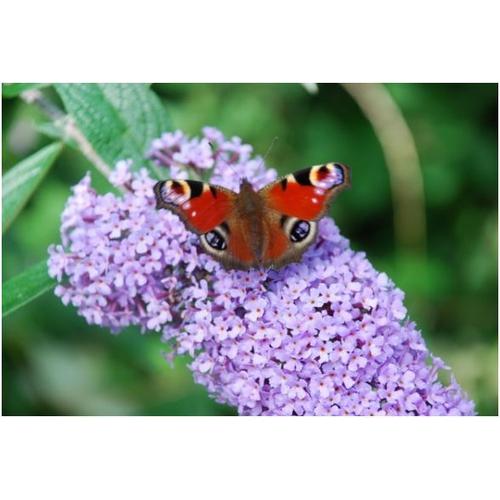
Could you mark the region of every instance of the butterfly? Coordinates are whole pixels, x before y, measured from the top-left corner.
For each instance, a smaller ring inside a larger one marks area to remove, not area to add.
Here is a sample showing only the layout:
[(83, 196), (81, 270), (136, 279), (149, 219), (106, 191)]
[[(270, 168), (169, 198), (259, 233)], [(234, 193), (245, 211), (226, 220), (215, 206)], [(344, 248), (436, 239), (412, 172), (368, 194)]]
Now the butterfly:
[(202, 249), (227, 268), (246, 269), (255, 267), (266, 268), (279, 268), (289, 263), (298, 261), (304, 252), (316, 239), (318, 221), (325, 213), (334, 196), (350, 185), (350, 168), (340, 163), (328, 163), (299, 170), (275, 181), (256, 191), (246, 179), (242, 181), (238, 193), (222, 187), (195, 180), (166, 180), (156, 183), (154, 190), (158, 209), (168, 209), (179, 215), (188, 229), (199, 235)]

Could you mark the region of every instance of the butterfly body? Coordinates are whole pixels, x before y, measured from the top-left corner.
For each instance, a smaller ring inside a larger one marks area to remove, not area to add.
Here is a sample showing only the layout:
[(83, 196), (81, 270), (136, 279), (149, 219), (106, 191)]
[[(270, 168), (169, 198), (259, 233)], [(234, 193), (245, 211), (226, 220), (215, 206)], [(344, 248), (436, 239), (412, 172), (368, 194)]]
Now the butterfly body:
[(239, 193), (199, 181), (183, 180), (170, 180), (158, 182), (154, 187), (158, 208), (166, 208), (178, 214), (190, 230), (200, 235), (200, 241), (204, 250), (227, 267), (245, 269), (253, 267), (271, 267), (278, 268), (288, 263), (299, 260), (306, 248), (314, 241), (317, 231), (317, 221), (322, 217), (334, 195), (350, 185), (349, 168), (336, 162), (304, 169), (282, 178), (256, 191), (247, 180), (242, 180)]

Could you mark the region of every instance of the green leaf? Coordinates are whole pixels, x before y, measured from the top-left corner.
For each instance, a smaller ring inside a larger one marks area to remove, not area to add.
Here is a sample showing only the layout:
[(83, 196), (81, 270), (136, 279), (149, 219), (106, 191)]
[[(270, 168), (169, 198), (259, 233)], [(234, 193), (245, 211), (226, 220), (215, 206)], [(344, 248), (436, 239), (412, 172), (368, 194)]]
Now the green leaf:
[(169, 128), (169, 120), (168, 115), (157, 95), (145, 84), (56, 84), (55, 87), (63, 101), (67, 111), (74, 119), (77, 125), (87, 138), (95, 150), (111, 168), (118, 159), (133, 159), (135, 169), (145, 166), (151, 167), (150, 163), (145, 160), (145, 155), (150, 145), (151, 141)]
[(4, 232), (20, 211), (50, 168), (63, 147), (60, 143), (54, 143), (44, 148), (27, 158), (23, 160), (5, 173), (2, 178), (2, 186), (3, 190), (2, 199), (3, 210), (2, 215), (2, 232)]
[(2, 295), (3, 299), (2, 306), (2, 315), (5, 316), (38, 297), (55, 286), (56, 282), (48, 275), (47, 266), (47, 262), (43, 261), (31, 267), (25, 271), (2, 284)]
[(50, 122), (41, 122), (34, 125), (36, 130), (42, 134), (52, 139), (59, 140), (74, 149), (78, 150), (78, 145), (74, 139), (64, 132), (64, 129), (53, 122), (49, 121)]
[(45, 87), (51, 85), (48, 83), (2, 83), (2, 96), (6, 98), (10, 98), (15, 97), (27, 90), (30, 90)]

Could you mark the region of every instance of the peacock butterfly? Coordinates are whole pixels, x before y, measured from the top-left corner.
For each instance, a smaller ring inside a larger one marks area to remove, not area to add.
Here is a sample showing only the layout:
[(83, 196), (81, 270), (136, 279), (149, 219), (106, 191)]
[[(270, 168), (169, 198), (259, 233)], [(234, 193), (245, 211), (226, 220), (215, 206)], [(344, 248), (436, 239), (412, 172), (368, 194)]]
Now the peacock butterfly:
[(315, 239), (317, 232), (317, 222), (324, 214), (333, 198), (337, 193), (350, 186), (350, 171), (347, 166), (337, 163), (328, 163), (303, 169), (279, 179), (256, 191), (246, 179), (241, 182), (239, 193), (200, 181), (188, 180), (172, 180), (160, 181), (154, 186), (157, 208), (166, 208), (179, 215), (189, 229), (199, 235), (203, 249), (227, 268), (247, 269), (253, 267), (271, 267), (278, 268), (288, 263), (299, 260), (306, 249)]

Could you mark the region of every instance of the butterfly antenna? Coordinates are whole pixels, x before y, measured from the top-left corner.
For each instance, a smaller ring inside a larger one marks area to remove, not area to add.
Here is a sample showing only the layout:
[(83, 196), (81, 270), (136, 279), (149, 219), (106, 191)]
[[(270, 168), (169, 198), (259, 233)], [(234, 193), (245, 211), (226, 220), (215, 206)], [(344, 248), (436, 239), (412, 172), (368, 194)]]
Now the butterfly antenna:
[(279, 139), (277, 138), (279, 137), (275, 136), (272, 141), (265, 154), (261, 159), (261, 161), (259, 165), (259, 169), (262, 167), (269, 154), (277, 140)]
[[(274, 145), (278, 139), (278, 138), (279, 137), (275, 136), (263, 157), (262, 156), (259, 164), (258, 169), (260, 169), (263, 165)], [(209, 141), (209, 144), (214, 152), (216, 148), (215, 144)], [(239, 173), (234, 167), (234, 166), (229, 164), (228, 166), (229, 166), (233, 169), (235, 173), (239, 175)]]
[(262, 156), (259, 165), (257, 169), (258, 170), (263, 166), (265, 161), (268, 156), (274, 145), (278, 139), (278, 138), (279, 137), (275, 136), (272, 141), (266, 152), (263, 157)]

